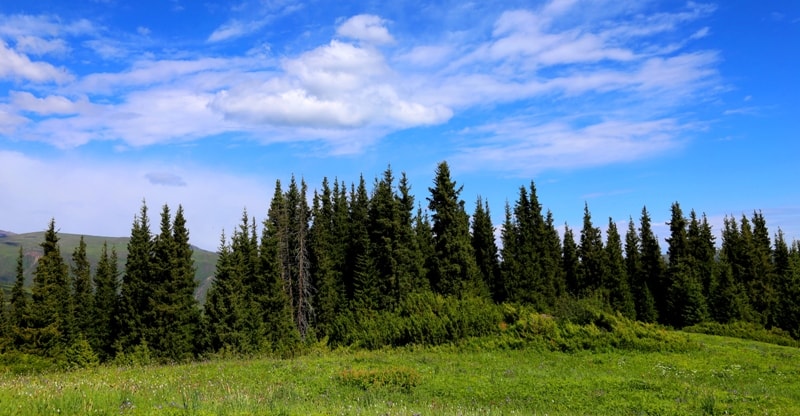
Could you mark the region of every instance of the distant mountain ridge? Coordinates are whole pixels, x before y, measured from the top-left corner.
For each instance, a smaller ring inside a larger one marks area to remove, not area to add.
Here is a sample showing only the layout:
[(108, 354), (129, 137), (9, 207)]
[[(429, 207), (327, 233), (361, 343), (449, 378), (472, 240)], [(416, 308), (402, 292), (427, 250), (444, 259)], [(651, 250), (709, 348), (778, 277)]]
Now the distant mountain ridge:
[[(38, 232), (18, 234), (0, 229), (0, 287), (8, 289), (13, 283), (16, 277), (16, 265), (20, 247), (23, 249), (23, 267), (27, 286), (31, 284), (36, 263), (42, 254), (42, 249), (40, 245), (44, 240), (44, 232)], [(127, 254), (128, 237), (108, 237), (83, 235), (87, 248), (87, 256), (94, 272), (100, 257), (103, 243), (107, 242), (109, 249), (115, 248), (118, 255), (118, 270), (123, 273)], [(218, 257), (217, 253), (204, 250), (193, 246), (196, 272), (194, 277), (199, 286), (194, 295), (201, 301), (205, 299), (205, 295), (212, 279)], [(72, 254), (79, 243), (81, 235), (76, 234), (58, 233), (61, 253), (67, 263), (71, 265)]]

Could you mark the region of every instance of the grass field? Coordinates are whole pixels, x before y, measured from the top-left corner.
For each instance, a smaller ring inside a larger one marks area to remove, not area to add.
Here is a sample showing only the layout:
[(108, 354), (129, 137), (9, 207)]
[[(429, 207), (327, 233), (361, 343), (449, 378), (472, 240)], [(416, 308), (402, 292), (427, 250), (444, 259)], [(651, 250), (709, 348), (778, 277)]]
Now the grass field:
[(0, 413), (10, 415), (69, 414), (143, 415), (150, 414), (241, 415), (247, 414), (320, 415), (478, 415), (503, 414), (578, 415), (589, 414), (656, 415), (741, 414), (800, 415), (800, 349), (714, 336), (689, 334), (699, 347), (689, 352), (637, 352), (625, 351), (564, 353), (531, 349), (485, 351), (475, 346), (392, 349), (376, 351), (320, 350), (292, 359), (217, 360), (184, 365), (125, 368), (107, 366), (64, 373), (23, 376), (0, 374)]

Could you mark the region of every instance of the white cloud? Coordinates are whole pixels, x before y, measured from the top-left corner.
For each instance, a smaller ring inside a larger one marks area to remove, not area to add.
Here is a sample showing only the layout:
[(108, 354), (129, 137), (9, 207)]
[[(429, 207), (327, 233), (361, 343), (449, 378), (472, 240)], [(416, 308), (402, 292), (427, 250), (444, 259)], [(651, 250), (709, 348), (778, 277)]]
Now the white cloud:
[(22, 111), (36, 113), (40, 115), (50, 115), (57, 114), (62, 115), (79, 113), (83, 109), (89, 108), (90, 104), (85, 99), (77, 103), (63, 96), (49, 96), (42, 98), (38, 98), (28, 92), (11, 91), (9, 95), (12, 105)]
[(231, 20), (213, 31), (209, 36), (207, 40), (209, 42), (220, 42), (240, 37), (249, 34), (262, 28), (267, 22), (265, 21), (256, 21), (244, 22), (237, 20)]
[(393, 43), (394, 39), (385, 27), (386, 21), (378, 16), (373, 15), (362, 14), (350, 18), (337, 28), (337, 35), (377, 45)]
[(10, 113), (0, 108), (0, 134), (10, 135), (17, 130), (18, 126), (19, 126), (29, 121), (28, 119), (19, 115), (12, 113)]
[(48, 63), (44, 62), (31, 61), (26, 55), (17, 52), (9, 48), (6, 43), (0, 40), (0, 79), (7, 78), (15, 80), (26, 80), (39, 83), (56, 82), (65, 82), (73, 78), (65, 69), (56, 67)]
[(391, 126), (397, 128), (440, 123), (447, 120), (453, 113), (442, 105), (428, 106), (401, 96), (394, 84), (393, 74), (389, 69), (382, 54), (377, 51), (334, 40), (328, 45), (317, 48), (294, 59), (288, 59), (283, 62), (285, 77), (272, 79), (259, 85), (247, 85), (218, 93), (212, 105), (214, 109), (223, 113), (227, 118), (250, 123), (280, 126), (298, 126), (325, 129), (349, 129), (372, 126)]
[(45, 39), (33, 36), (21, 36), (16, 39), (16, 48), (19, 52), (31, 54), (40, 56), (53, 53), (54, 54), (64, 54), (70, 50), (65, 40), (61, 39)]
[(515, 118), (479, 127), (470, 131), (477, 144), (463, 147), (455, 156), (455, 161), (477, 169), (488, 169), (511, 172), (524, 176), (531, 176), (545, 170), (556, 169), (570, 169), (632, 161), (659, 155), (681, 146), (680, 132), (684, 129), (673, 119), (663, 119), (647, 121), (607, 120), (583, 126), (559, 121), (540, 124), (529, 118)]
[(445, 45), (424, 45), (420, 46), (416, 46), (409, 51), (398, 56), (397, 61), (405, 62), (420, 67), (438, 66), (446, 61), (453, 53), (452, 47)]
[[(188, 59), (158, 59), (153, 55), (131, 62), (125, 70), (89, 74), (57, 87), (15, 92), (8, 98), (2, 129), (16, 132), (18, 138), (45, 141), (61, 147), (79, 146), (93, 140), (118, 140), (131, 147), (192, 140), (223, 133), (237, 133), (266, 142), (315, 141), (328, 145), (328, 150), (340, 153), (358, 151), (386, 134), (405, 128), (442, 124), (466, 110), (514, 103), (550, 115), (561, 137), (570, 137), (574, 145), (589, 146), (594, 142), (636, 148), (627, 154), (647, 156), (636, 141), (612, 138), (572, 124), (563, 111), (548, 111), (555, 107), (584, 111), (588, 105), (600, 108), (604, 121), (630, 129), (669, 119), (676, 127), (687, 122), (671, 116), (674, 110), (695, 102), (717, 86), (718, 53), (706, 50), (686, 52), (681, 48), (694, 35), (677, 31), (683, 24), (707, 15), (714, 9), (693, 3), (676, 12), (649, 14), (633, 6), (592, 5), (563, 0), (550, 2), (535, 10), (503, 11), (481, 36), (463, 36), (450, 32), (425, 37), (431, 43), (413, 42), (414, 37), (405, 37), (399, 46), (379, 49), (374, 46), (397, 42), (387, 29), (387, 20), (375, 15), (357, 15), (343, 21), (330, 42), (277, 60), (270, 54), (210, 57), (200, 54)], [(230, 20), (208, 38), (211, 43), (251, 33), (278, 14), (291, 12), (291, 7), (282, 3), (258, 6), (266, 9), (247, 20)], [(52, 81), (58, 69), (47, 62), (34, 62), (3, 44), (0, 53), (13, 54), (19, 64), (13, 67), (0, 59), (0, 76)], [(540, 143), (527, 147), (521, 138), (485, 148), (495, 154), (523, 151), (538, 153), (568, 148)], [(127, 56), (114, 39), (91, 39), (82, 43), (110, 56)], [(48, 19), (32, 20), (42, 26), (33, 32), (53, 37), (68, 30)], [(526, 123), (532, 136), (547, 123)], [(30, 112), (40, 117), (36, 123), (25, 123)], [(622, 160), (602, 156), (596, 159), (612, 164)], [(9, 33), (23, 24), (0, 26)], [(242, 15), (256, 3), (242, 3)], [(674, 145), (675, 136), (668, 135), (665, 146)], [(92, 31), (90, 23), (75, 31)], [(630, 118), (630, 107), (642, 113)], [(702, 28), (694, 37), (707, 34)], [(27, 36), (23, 31), (12, 36)]]

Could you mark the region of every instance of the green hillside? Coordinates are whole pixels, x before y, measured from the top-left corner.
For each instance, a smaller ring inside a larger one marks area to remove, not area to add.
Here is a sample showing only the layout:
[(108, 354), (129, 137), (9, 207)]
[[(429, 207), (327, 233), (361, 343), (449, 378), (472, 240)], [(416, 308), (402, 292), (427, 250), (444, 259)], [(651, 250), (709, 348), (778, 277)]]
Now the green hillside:
[[(0, 287), (7, 288), (14, 284), (16, 264), (19, 248), (23, 247), (26, 282), (30, 285), (37, 259), (42, 255), (41, 243), (44, 239), (44, 232), (16, 234), (5, 231), (0, 231)], [(83, 236), (87, 246), (87, 254), (94, 271), (94, 269), (99, 259), (103, 243), (107, 241), (109, 248), (116, 248), (119, 258), (119, 270), (123, 272), (127, 253), (128, 237)], [(196, 295), (200, 300), (204, 299), (210, 279), (213, 275), (218, 254), (194, 247), (194, 257), (196, 273), (195, 277), (198, 283), (198, 288)], [(71, 256), (80, 239), (80, 235), (59, 233), (62, 256), (71, 264)]]

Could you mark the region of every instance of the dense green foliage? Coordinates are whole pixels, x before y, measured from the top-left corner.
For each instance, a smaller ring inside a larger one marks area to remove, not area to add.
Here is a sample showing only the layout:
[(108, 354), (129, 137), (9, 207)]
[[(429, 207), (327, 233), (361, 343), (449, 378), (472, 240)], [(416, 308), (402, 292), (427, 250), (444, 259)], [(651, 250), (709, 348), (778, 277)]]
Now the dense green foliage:
[(787, 243), (779, 230), (772, 242), (763, 214), (725, 219), (719, 249), (707, 218), (692, 211), (688, 219), (677, 202), (672, 205), (665, 253), (645, 207), (637, 225), (630, 219), (624, 239), (610, 217), (605, 232), (594, 223), (587, 203), (579, 235), (566, 225), (561, 237), (550, 211), (542, 209), (534, 183), (520, 189), (516, 202), (507, 204), (498, 240), (488, 202), (478, 196), (472, 217), (466, 211), (461, 187), (451, 176), (448, 164), (440, 163), (424, 205), (416, 203), (404, 173), (398, 181), (389, 166), (369, 189), (363, 176), (357, 184), (325, 180), (310, 198), (306, 181), (292, 177), (286, 190), (279, 181), (262, 223), (244, 211), (240, 225), (221, 241), (214, 276), (204, 304), (196, 302), (196, 267), (182, 206), (173, 214), (163, 205), (157, 230), (152, 232), (146, 203), (134, 219), (123, 269), (119, 269), (116, 251), (104, 245), (96, 268), (87, 260), (88, 245), (81, 239), (68, 263), (61, 254), (54, 220), (50, 223), (36, 267), (30, 295), (24, 289), (23, 250), (19, 252), (16, 281), (0, 313), (0, 352), (41, 357), (61, 367), (93, 366), (97, 361), (136, 362), (180, 362), (217, 354), (271, 354), (289, 357), (320, 341), (331, 346), (359, 346), (374, 349), (386, 346), (439, 345), (489, 337), (504, 348), (535, 341), (555, 350), (622, 348), (645, 349), (674, 348), (682, 343), (659, 333), (656, 325), (741, 335), (748, 327), (763, 340), (800, 338), (800, 245)]

